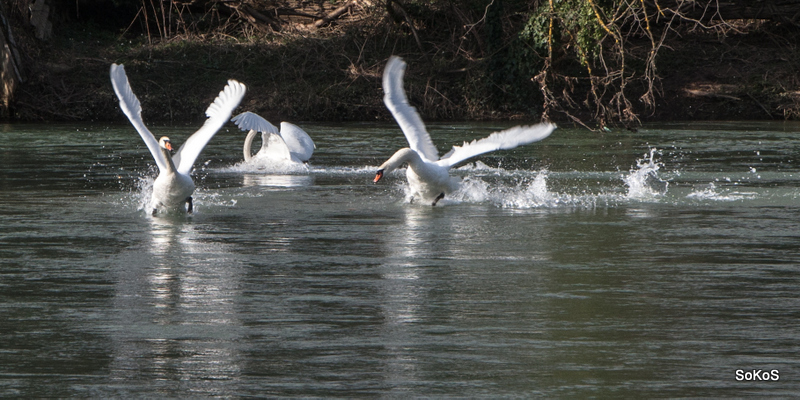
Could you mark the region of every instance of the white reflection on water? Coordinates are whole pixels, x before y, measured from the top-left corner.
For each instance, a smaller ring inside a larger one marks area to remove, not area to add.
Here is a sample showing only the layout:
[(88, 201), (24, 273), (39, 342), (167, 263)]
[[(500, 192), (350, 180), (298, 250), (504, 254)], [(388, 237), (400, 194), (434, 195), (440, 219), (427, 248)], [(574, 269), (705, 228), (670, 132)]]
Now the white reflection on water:
[(387, 263), (381, 267), (383, 307), (384, 321), (382, 331), (384, 345), (389, 355), (385, 368), (385, 379), (390, 382), (416, 382), (421, 380), (420, 360), (417, 356), (413, 344), (417, 342), (417, 330), (412, 326), (422, 322), (421, 310), (428, 295), (429, 288), (423, 275), (424, 267), (418, 263), (430, 253), (431, 237), (432, 233), (429, 205), (423, 207), (411, 206), (404, 207), (404, 220), (402, 225), (392, 225), (395, 229), (387, 235)]
[(245, 174), (243, 177), (243, 186), (279, 187), (284, 188), (299, 187), (310, 186), (313, 182), (312, 176), (308, 175), (283, 175), (261, 174)]
[(241, 374), (240, 357), (235, 346), (229, 346), (229, 341), (239, 339), (235, 327), (242, 326), (233, 300), (239, 285), (240, 271), (225, 244), (209, 241), (207, 235), (188, 216), (172, 218), (148, 218), (148, 229), (142, 232), (150, 240), (132, 249), (122, 256), (116, 264), (119, 276), (115, 298), (119, 315), (117, 333), (111, 337), (115, 340), (111, 373), (114, 379), (182, 380), (197, 379), (233, 379)]
[[(48, 134), (54, 127), (2, 137), (0, 249), (5, 258), (2, 273), (3, 339), (0, 351), (4, 390), (19, 397), (225, 397), (244, 396), (353, 397), (609, 397), (737, 397), (742, 393), (788, 397), (798, 394), (796, 355), (798, 351), (798, 216), (797, 127), (766, 133), (659, 130), (599, 136), (565, 130), (525, 153), (504, 153), (505, 168), (466, 167), (455, 171), (476, 189), (439, 206), (403, 203), (399, 184), (380, 189), (369, 182), (374, 169), (361, 167), (382, 158), (387, 149), (369, 147), (379, 130), (330, 136), (311, 173), (313, 190), (275, 190), (268, 179), (241, 189), (243, 176), (266, 173), (201, 170), (197, 194), (200, 213), (151, 219), (142, 204), (149, 200), (146, 173), (156, 175), (146, 151), (128, 125), (118, 134)], [(658, 178), (669, 182), (667, 193), (634, 199), (623, 179), (659, 161)], [(205, 154), (225, 165), (237, 163), (240, 142), (219, 134)], [(781, 382), (735, 382), (733, 368), (780, 368)], [(98, 137), (110, 148), (137, 150), (126, 153), (98, 152)], [(651, 143), (667, 150), (657, 160), (648, 159)], [(550, 158), (544, 165), (522, 160)]]
[(406, 207), (403, 229), (396, 230), (389, 241), (388, 252), (391, 263), (387, 265), (382, 275), (387, 284), (387, 300), (385, 309), (387, 320), (393, 325), (418, 321), (417, 312), (419, 307), (420, 295), (417, 281), (420, 277), (418, 272), (419, 266), (414, 260), (424, 258), (430, 250), (426, 248), (430, 243), (428, 235), (432, 234), (426, 227), (430, 218), (421, 207)]

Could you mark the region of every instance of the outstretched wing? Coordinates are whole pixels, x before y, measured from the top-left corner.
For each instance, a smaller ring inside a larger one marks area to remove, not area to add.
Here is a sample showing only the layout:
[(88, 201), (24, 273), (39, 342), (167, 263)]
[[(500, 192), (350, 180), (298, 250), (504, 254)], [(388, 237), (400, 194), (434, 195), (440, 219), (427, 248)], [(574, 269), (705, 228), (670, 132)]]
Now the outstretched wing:
[(293, 124), (286, 122), (281, 122), (280, 135), (283, 139), (294, 157), (304, 162), (310, 159), (316, 147), (310, 136), (301, 128)]
[(132, 91), (127, 77), (123, 65), (112, 64), (110, 70), (110, 75), (113, 88), (120, 102), (120, 108), (140, 135), (151, 153), (160, 171), (167, 170), (167, 161), (160, 149), (158, 142), (150, 131), (146, 128), (141, 117), (141, 106), (139, 100)]
[(401, 128), (406, 137), (410, 147), (423, 157), (430, 161), (438, 160), (438, 151), (432, 141), (429, 134), (426, 130), (424, 123), (414, 107), (409, 104), (403, 86), (403, 80), (406, 64), (403, 60), (396, 56), (392, 56), (387, 63), (383, 76), (384, 102)]
[(262, 117), (254, 113), (248, 111), (237, 115), (231, 119), (240, 129), (244, 131), (255, 130), (256, 132), (280, 134), (278, 128), (273, 125)]
[(477, 155), (497, 150), (510, 149), (541, 140), (549, 136), (556, 126), (550, 123), (543, 123), (531, 126), (517, 126), (500, 132), (496, 132), (485, 138), (467, 143), (466, 142), (461, 146), (453, 146), (453, 149), (442, 157), (443, 158), (436, 163), (448, 168)]
[(258, 153), (257, 157), (264, 157), (268, 160), (273, 160), (275, 161), (280, 160), (289, 162), (292, 161), (292, 156), (289, 148), (283, 138), (278, 134), (266, 134), (266, 141), (262, 147), (261, 151)]
[(200, 153), (210, 140), (217, 132), (229, 119), (233, 111), (238, 105), (245, 94), (246, 90), (245, 85), (234, 80), (229, 80), (228, 84), (209, 107), (206, 111), (207, 119), (203, 126), (184, 142), (173, 157), (173, 161), (177, 168), (178, 172), (188, 174), (191, 170), (193, 164)]

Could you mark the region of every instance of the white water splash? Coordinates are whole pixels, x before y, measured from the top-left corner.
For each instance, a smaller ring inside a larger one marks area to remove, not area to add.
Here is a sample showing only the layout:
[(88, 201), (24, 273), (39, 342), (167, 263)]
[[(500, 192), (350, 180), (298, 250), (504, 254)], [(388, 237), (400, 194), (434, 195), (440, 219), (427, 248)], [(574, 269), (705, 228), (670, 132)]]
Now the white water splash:
[(599, 201), (613, 203), (618, 195), (594, 194), (590, 193), (578, 194), (559, 193), (551, 190), (548, 186), (548, 179), (549, 171), (545, 169), (537, 171), (504, 170), (486, 167), (503, 176), (523, 176), (514, 183), (506, 183), (500, 182), (491, 184), (478, 177), (467, 177), (462, 180), (460, 189), (444, 198), (450, 202), (463, 203), (488, 203), (505, 208), (517, 208), (521, 209), (566, 207), (573, 208), (595, 208)]
[[(134, 187), (130, 190), (126, 203), (133, 206), (139, 211), (145, 211), (149, 215), (152, 210), (152, 199), (153, 187), (156, 177), (149, 175), (140, 175), (135, 182)], [(194, 202), (194, 213), (200, 212), (204, 206), (219, 206), (228, 207), (236, 205), (237, 200), (224, 198), (214, 191), (206, 190), (198, 186), (192, 195)], [(161, 210), (160, 213), (165, 213), (168, 215), (184, 215), (183, 204), (172, 209)]]
[(136, 190), (131, 193), (138, 210), (151, 210), (151, 204), (153, 188), (155, 178), (151, 176), (139, 176), (136, 182)]
[(548, 190), (547, 183), (547, 170), (543, 170), (538, 173), (530, 184), (521, 186), (502, 198), (501, 203), (503, 207), (526, 208), (549, 207), (555, 207), (564, 200), (571, 201), (568, 199), (561, 198), (561, 196)]
[(275, 174), (287, 175), (298, 174), (307, 174), (311, 171), (308, 164), (289, 161), (277, 161), (262, 157), (256, 156), (249, 161), (244, 161), (225, 168), (220, 169), (223, 172), (248, 173)]
[[(339, 167), (330, 166), (326, 167), (320, 167), (310, 166), (310, 173), (314, 174), (331, 175), (354, 175), (358, 176), (363, 175), (370, 178), (374, 177), (378, 167), (374, 166), (348, 167), (343, 166)], [(401, 168), (391, 172), (392, 175), (401, 176), (405, 177), (405, 169)]]
[(648, 154), (644, 155), (642, 159), (637, 160), (637, 164), (636, 168), (630, 170), (629, 175), (623, 175), (622, 178), (628, 189), (626, 196), (627, 200), (654, 200), (666, 194), (669, 183), (659, 178), (658, 171), (663, 164), (655, 161), (655, 155), (659, 151), (653, 147)]
[(693, 191), (686, 196), (688, 198), (701, 200), (722, 201), (734, 201), (754, 199), (758, 197), (758, 193), (754, 192), (750, 192), (730, 191), (726, 189), (720, 189), (712, 182), (702, 188)]

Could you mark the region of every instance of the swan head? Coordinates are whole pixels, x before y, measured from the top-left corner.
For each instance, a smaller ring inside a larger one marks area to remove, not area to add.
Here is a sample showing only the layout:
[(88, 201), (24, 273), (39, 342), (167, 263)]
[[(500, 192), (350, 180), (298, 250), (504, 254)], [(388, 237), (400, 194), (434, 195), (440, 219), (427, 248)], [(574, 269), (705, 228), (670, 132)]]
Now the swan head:
[(418, 154), (413, 150), (409, 148), (404, 148), (397, 151), (393, 156), (380, 166), (373, 181), (375, 184), (382, 179), (384, 175), (389, 173), (401, 166), (403, 163), (418, 164), (421, 160)]
[(170, 139), (165, 136), (160, 138), (159, 143), (160, 147), (168, 150), (171, 151), (173, 150)]

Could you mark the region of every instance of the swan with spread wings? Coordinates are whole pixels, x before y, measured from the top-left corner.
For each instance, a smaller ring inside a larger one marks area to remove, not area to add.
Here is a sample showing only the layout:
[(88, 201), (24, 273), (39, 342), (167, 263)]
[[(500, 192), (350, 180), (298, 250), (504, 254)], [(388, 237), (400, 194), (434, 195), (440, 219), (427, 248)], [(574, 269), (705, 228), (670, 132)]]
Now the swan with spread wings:
[(150, 205), (154, 216), (159, 210), (182, 210), (185, 202), (187, 212), (192, 213), (193, 209), (192, 196), (195, 186), (190, 174), (194, 162), (210, 140), (227, 121), (247, 91), (245, 85), (231, 79), (206, 111), (207, 119), (202, 127), (189, 137), (177, 151), (172, 155), (173, 146), (171, 140), (165, 135), (158, 140), (145, 126), (141, 117), (141, 105), (131, 88), (123, 65), (112, 64), (110, 74), (113, 88), (120, 102), (120, 107), (144, 141), (158, 166), (159, 174), (154, 182)]
[(492, 151), (512, 148), (539, 141), (549, 136), (556, 126), (550, 123), (544, 123), (528, 126), (518, 126), (494, 133), (485, 138), (466, 143), (461, 146), (455, 146), (441, 158), (421, 118), (414, 107), (409, 104), (403, 86), (403, 80), (406, 64), (400, 57), (392, 56), (386, 65), (383, 77), (384, 102), (401, 128), (409, 144), (408, 148), (400, 149), (379, 168), (374, 179), (376, 184), (384, 175), (407, 163), (406, 175), (411, 191), (412, 200), (417, 197), (424, 201), (429, 201), (435, 206), (444, 196), (457, 190), (460, 184), (458, 179), (450, 176), (449, 172), (450, 168), (470, 158)]
[[(280, 130), (259, 115), (249, 111), (239, 114), (231, 119), (242, 131), (249, 131), (244, 143), (243, 152), (245, 162), (251, 162), (258, 159), (264, 159), (275, 162), (284, 163), (297, 163), (301, 164), (309, 160), (316, 147), (310, 136), (302, 129), (296, 125), (282, 121)], [(259, 132), (262, 136), (262, 145), (256, 155), (252, 155), (252, 142)]]

